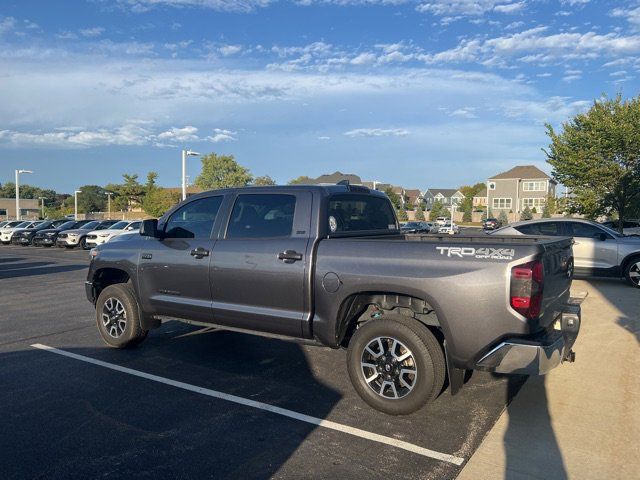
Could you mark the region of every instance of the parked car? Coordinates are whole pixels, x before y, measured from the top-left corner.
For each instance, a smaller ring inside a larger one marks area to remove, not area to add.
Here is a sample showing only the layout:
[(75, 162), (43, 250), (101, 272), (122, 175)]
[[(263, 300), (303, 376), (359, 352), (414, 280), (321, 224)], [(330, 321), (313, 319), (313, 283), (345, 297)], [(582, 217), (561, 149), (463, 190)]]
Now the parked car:
[(41, 231), (49, 229), (54, 229), (66, 222), (66, 219), (60, 219), (62, 220), (45, 221), (32, 228), (18, 230), (14, 232), (11, 242), (13, 244), (25, 246), (33, 245), (33, 240), (36, 234)]
[(401, 229), (402, 233), (429, 233), (433, 224), (429, 222), (419, 221), (410, 221), (412, 222), (407, 222), (401, 225)]
[(571, 239), (518, 239), (486, 236), (462, 237), (453, 242), (446, 237), (402, 235), (392, 205), (385, 194), (360, 186), (318, 186), (254, 187), (211, 191), (189, 197), (157, 220), (144, 220), (139, 233), (126, 241), (111, 241), (93, 249), (85, 287), (88, 300), (95, 306), (97, 328), (105, 343), (118, 349), (138, 344), (165, 319), (181, 319), (189, 323), (307, 339), (315, 344), (347, 349), (347, 371), (359, 396), (376, 410), (395, 415), (412, 413), (441, 394), (447, 373), (452, 394), (463, 385), (466, 368), (502, 373), (541, 374), (575, 357), (571, 350), (580, 326), (580, 306), (569, 304), (572, 269)]
[[(628, 235), (640, 235), (640, 221), (634, 220), (623, 220), (623, 234)], [(604, 222), (601, 224), (613, 230), (618, 231), (619, 223), (619, 219), (614, 221), (610, 221)]]
[(501, 227), (502, 227), (502, 223), (496, 218), (487, 218), (483, 223), (483, 230), (488, 231), (495, 230)]
[(59, 233), (67, 230), (76, 229), (92, 221), (90, 220), (81, 220), (77, 221), (73, 220), (68, 220), (65, 218), (63, 223), (55, 228), (51, 228), (40, 230), (34, 234), (32, 244), (35, 246), (51, 247), (55, 244)]
[(448, 220), (446, 217), (442, 217), (442, 216), (436, 218), (435, 223), (436, 225), (441, 226), (445, 224)]
[(92, 231), (87, 234), (86, 239), (86, 247), (91, 248), (109, 241), (113, 238), (127, 231), (137, 231), (140, 227), (141, 221), (121, 221), (114, 224), (110, 227), (106, 229)]
[(640, 287), (640, 236), (625, 236), (601, 224), (587, 220), (567, 218), (533, 220), (522, 222), (517, 222), (491, 233), (490, 235), (537, 235), (567, 237), (574, 237), (573, 249), (576, 274), (590, 276), (603, 276), (624, 277), (633, 287)]
[[(11, 240), (15, 231), (22, 229), (26, 229), (38, 225), (41, 221), (22, 221), (11, 227), (6, 226), (0, 230), (0, 242), (5, 245), (11, 244)], [(15, 223), (14, 221), (10, 223)]]
[(92, 221), (76, 229), (67, 230), (58, 234), (56, 241), (56, 245), (61, 248), (66, 248), (71, 249), (79, 246), (80, 248), (85, 249), (89, 248), (86, 243), (86, 236), (91, 232), (97, 230), (105, 230), (119, 221), (115, 220), (104, 220), (102, 221)]
[(446, 221), (445, 224), (439, 227), (438, 232), (440, 234), (451, 234), (451, 235), (460, 233), (459, 232), (459, 227), (457, 224), (450, 222), (452, 221)]

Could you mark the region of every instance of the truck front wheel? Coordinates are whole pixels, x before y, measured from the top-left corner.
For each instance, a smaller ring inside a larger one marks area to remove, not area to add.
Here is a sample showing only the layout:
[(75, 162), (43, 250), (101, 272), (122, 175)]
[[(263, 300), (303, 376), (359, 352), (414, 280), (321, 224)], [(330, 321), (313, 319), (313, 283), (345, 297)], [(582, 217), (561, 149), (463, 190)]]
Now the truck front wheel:
[(135, 346), (146, 338), (148, 331), (141, 328), (138, 304), (131, 286), (127, 284), (116, 284), (105, 287), (100, 294), (96, 303), (96, 316), (97, 326), (103, 340), (107, 345), (117, 348), (125, 348)]
[(369, 321), (356, 330), (349, 344), (347, 354), (347, 367), (352, 384), (362, 399), (372, 407), (382, 412), (393, 415), (406, 415), (416, 411), (438, 396), (443, 386), (445, 377), (445, 364), (443, 351), (434, 335), (423, 325), (413, 319), (397, 315), (385, 315), (384, 318)]

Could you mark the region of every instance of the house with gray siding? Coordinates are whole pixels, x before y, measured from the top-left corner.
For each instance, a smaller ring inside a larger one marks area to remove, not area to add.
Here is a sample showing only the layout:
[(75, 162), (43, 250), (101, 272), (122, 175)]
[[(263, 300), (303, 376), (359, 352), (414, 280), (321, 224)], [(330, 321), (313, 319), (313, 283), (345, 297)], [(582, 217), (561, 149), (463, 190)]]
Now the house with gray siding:
[(487, 182), (487, 204), (495, 216), (501, 211), (510, 212), (517, 214), (521, 212), (528, 206), (532, 211), (535, 207), (537, 212), (541, 212), (549, 196), (555, 197), (556, 193), (557, 182), (537, 167), (532, 165), (518, 166), (489, 178)]
[(430, 210), (435, 202), (438, 201), (443, 205), (450, 208), (453, 205), (460, 205), (464, 199), (464, 195), (458, 190), (454, 189), (429, 188), (423, 195), (427, 210)]

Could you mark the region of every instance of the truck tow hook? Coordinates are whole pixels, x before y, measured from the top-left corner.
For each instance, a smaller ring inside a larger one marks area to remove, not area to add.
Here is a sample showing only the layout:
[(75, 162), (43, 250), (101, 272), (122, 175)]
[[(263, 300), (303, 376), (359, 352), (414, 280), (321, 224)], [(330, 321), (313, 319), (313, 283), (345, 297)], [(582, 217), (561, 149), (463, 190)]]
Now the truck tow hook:
[(572, 350), (570, 350), (565, 356), (564, 361), (571, 363), (575, 362), (575, 352)]

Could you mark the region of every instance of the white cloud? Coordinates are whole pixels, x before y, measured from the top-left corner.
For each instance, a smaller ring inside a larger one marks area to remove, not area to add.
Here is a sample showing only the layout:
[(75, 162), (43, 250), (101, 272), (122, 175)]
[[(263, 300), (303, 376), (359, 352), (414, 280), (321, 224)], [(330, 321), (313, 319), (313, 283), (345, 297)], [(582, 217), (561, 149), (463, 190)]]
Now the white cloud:
[(366, 53), (362, 53), (351, 59), (350, 62), (353, 65), (364, 65), (371, 64), (375, 62), (377, 58), (375, 54), (367, 52)]
[(16, 23), (17, 25), (16, 19), (13, 17), (5, 17), (0, 20), (0, 35), (7, 33), (14, 30), (16, 27)]
[(205, 138), (211, 142), (216, 143), (228, 141), (237, 141), (237, 132), (225, 129), (215, 128), (212, 135)]
[(474, 112), (476, 111), (475, 107), (463, 107), (452, 111), (450, 115), (454, 117), (458, 117), (462, 118), (473, 119), (477, 118), (477, 116)]
[(522, 10), (526, 5), (526, 1), (516, 2), (509, 0), (434, 0), (419, 4), (416, 8), (417, 12), (428, 13), (438, 16), (449, 16), (453, 15), (470, 16), (481, 16), (488, 12), (494, 11), (502, 13), (512, 13)]
[(100, 36), (105, 32), (105, 28), (101, 27), (92, 27), (90, 28), (80, 29), (79, 32), (83, 37), (92, 38), (98, 37)]
[(218, 52), (219, 50), (220, 54), (226, 57), (235, 55), (241, 52), (242, 50), (242, 46), (240, 45), (224, 45), (220, 47), (219, 46)]
[(489, 65), (500, 65), (514, 56), (532, 53), (519, 59), (528, 63), (547, 63), (554, 60), (587, 59), (602, 56), (615, 56), (636, 53), (640, 53), (640, 36), (636, 35), (623, 36), (616, 33), (598, 34), (594, 32), (545, 34), (547, 27), (541, 26), (510, 35), (495, 38), (464, 40), (454, 48), (433, 54), (426, 54), (419, 57), (428, 63), (480, 62)]
[(407, 130), (399, 128), (390, 129), (372, 128), (361, 128), (357, 129), (350, 130), (344, 133), (345, 136), (354, 137), (381, 137), (386, 136), (401, 137), (409, 135), (409, 133)]
[(626, 20), (630, 23), (635, 26), (640, 26), (640, 6), (633, 8), (621, 8), (619, 7), (612, 10), (609, 13), (610, 16), (616, 18), (622, 18)]
[(169, 7), (194, 7), (210, 9), (219, 11), (240, 12), (251, 12), (258, 8), (268, 6), (272, 0), (118, 0), (118, 3), (129, 8), (135, 12), (145, 12), (154, 7), (162, 6)]
[(494, 7), (494, 11), (502, 13), (509, 14), (518, 12), (522, 10), (527, 6), (525, 1), (520, 2), (513, 3), (502, 5), (498, 5)]
[(327, 141), (331, 139), (331, 137), (327, 136), (320, 136), (319, 138), (318, 136), (318, 140)]
[(198, 140), (199, 139), (197, 135), (198, 129), (192, 126), (184, 126), (186, 127), (178, 128), (172, 127), (172, 128), (157, 135), (157, 139), (163, 141), (175, 141), (182, 142), (187, 141)]
[(131, 122), (117, 128), (111, 129), (102, 128), (93, 130), (78, 129), (74, 127), (57, 129), (53, 131), (39, 132), (24, 132), (9, 130), (0, 130), (0, 142), (20, 146), (24, 145), (75, 148), (115, 145), (141, 145), (148, 144), (151, 138), (149, 130), (142, 124)]

